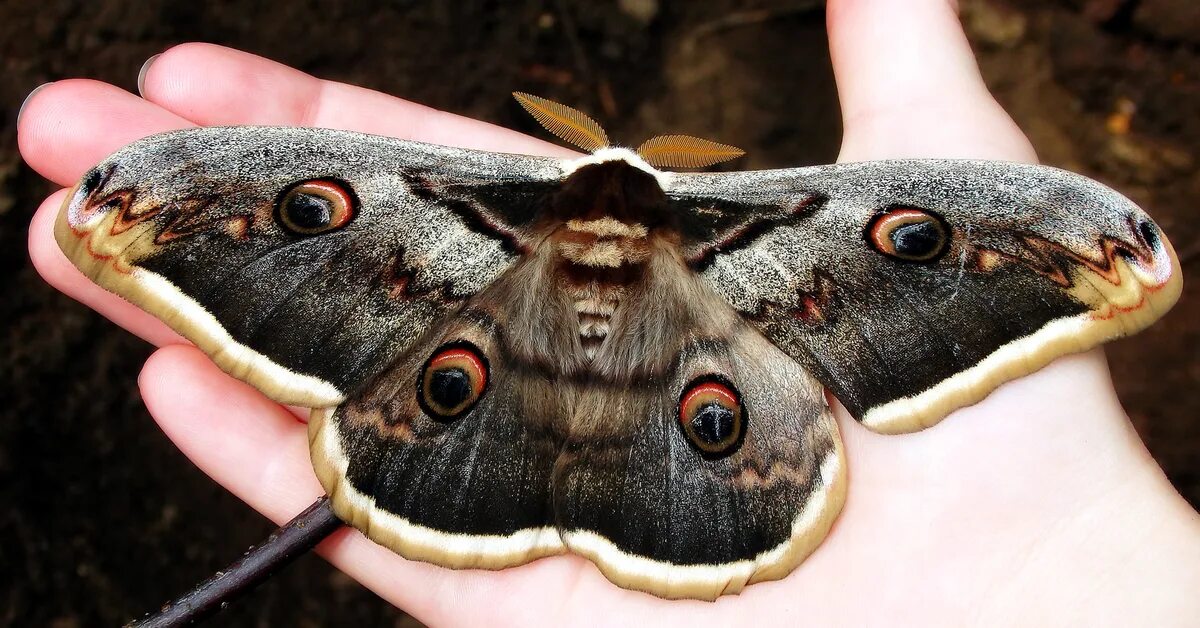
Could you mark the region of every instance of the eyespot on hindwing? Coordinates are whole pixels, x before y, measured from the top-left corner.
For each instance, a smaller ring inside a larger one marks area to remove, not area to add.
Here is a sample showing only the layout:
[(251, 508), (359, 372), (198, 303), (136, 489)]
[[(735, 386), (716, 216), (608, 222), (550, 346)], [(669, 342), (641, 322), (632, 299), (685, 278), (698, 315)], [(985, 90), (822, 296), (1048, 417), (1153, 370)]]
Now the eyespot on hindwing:
[(419, 404), (426, 414), (437, 420), (447, 421), (459, 418), (470, 411), (486, 391), (489, 378), (489, 365), (479, 349), (470, 343), (456, 342), (439, 347), (424, 365), (417, 383), (418, 387), (417, 396)]
[(679, 402), (679, 422), (686, 438), (706, 459), (717, 459), (726, 457), (738, 449), (745, 436), (746, 426), (746, 413), (740, 394), (730, 381), (716, 375), (707, 375), (694, 380), (686, 386)]

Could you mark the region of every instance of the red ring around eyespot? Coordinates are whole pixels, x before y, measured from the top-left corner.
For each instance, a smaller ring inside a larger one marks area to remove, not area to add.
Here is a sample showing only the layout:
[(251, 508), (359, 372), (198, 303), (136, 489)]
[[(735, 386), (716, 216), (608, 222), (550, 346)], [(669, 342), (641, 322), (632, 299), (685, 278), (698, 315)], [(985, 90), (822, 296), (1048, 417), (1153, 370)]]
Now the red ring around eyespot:
[(302, 187), (317, 193), (323, 193), (336, 198), (335, 207), (341, 208), (341, 212), (335, 212), (335, 216), (328, 229), (332, 230), (345, 225), (353, 217), (354, 209), (354, 200), (343, 186), (330, 180), (317, 179), (305, 182)]
[[(918, 208), (901, 206), (892, 208), (878, 214), (869, 221), (864, 232), (864, 236), (870, 246), (878, 252), (893, 258), (908, 262), (934, 262), (948, 250), (952, 233), (948, 224), (936, 213)], [(898, 251), (893, 236), (897, 230), (906, 226), (915, 224), (929, 225), (937, 232), (938, 238), (936, 246), (926, 251)]]
[[(275, 215), (277, 220), (288, 230), (296, 234), (308, 236), (322, 234), (344, 227), (354, 218), (358, 208), (356, 200), (352, 192), (346, 184), (332, 179), (313, 179), (302, 181), (287, 189), (276, 202)], [(305, 226), (297, 222), (291, 214), (291, 202), (297, 195), (320, 198), (330, 205), (331, 213), (328, 224)]]
[(460, 359), (465, 359), (470, 362), (474, 369), (476, 376), (471, 378), (473, 385), (473, 395), (479, 396), (485, 388), (487, 381), (487, 369), (477, 354), (473, 351), (463, 348), (453, 348), (444, 351), (435, 356), (429, 363), (427, 369), (436, 369), (440, 363), (451, 360)]
[(684, 422), (691, 419), (684, 414), (694, 397), (703, 394), (710, 393), (722, 398), (728, 402), (727, 405), (732, 409), (738, 409), (741, 404), (736, 394), (726, 386), (717, 382), (709, 381), (695, 386), (686, 393), (680, 404), (680, 417)]
[(875, 220), (871, 226), (870, 235), (872, 242), (878, 250), (894, 253), (893, 246), (888, 236), (895, 224), (918, 220), (927, 220), (931, 218), (928, 213), (914, 209), (897, 209), (887, 212)]

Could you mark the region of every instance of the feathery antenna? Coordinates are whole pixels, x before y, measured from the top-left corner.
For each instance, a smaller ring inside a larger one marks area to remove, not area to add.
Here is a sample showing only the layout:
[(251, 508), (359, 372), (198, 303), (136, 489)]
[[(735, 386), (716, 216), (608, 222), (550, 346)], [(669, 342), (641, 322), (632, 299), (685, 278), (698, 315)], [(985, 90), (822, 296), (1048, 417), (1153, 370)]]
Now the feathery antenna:
[(543, 98), (520, 92), (514, 92), (513, 96), (539, 123), (556, 136), (589, 152), (593, 152), (609, 145), (607, 135), (601, 126), (585, 114), (575, 109)]
[(651, 165), (655, 167), (692, 168), (700, 168), (744, 156), (745, 151), (733, 146), (686, 135), (665, 135), (651, 138), (638, 147), (636, 152)]

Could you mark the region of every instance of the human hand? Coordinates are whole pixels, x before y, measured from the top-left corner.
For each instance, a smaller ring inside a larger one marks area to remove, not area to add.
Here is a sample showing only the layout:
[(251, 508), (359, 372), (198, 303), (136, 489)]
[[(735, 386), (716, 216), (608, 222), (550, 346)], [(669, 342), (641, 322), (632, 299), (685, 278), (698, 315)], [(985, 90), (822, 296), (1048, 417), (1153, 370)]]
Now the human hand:
[[(497, 572), (447, 570), (405, 560), (345, 529), (320, 546), (326, 558), (379, 594), (428, 624), (631, 623), (640, 619), (693, 625), (797, 621), (820, 625), (844, 623), (1169, 624), (1200, 615), (1188, 593), (1200, 590), (1200, 520), (1172, 489), (1135, 437), (1115, 398), (1100, 351), (1061, 359), (1035, 375), (1010, 383), (976, 406), (960, 411), (932, 430), (905, 436), (872, 435), (837, 408), (851, 479), (846, 506), (826, 541), (790, 576), (714, 602), (667, 602), (612, 586), (586, 560), (564, 555)], [(450, 145), (529, 153), (566, 152), (522, 135), (349, 86), (323, 82), (260, 58), (205, 44), (172, 48), (149, 67), (140, 99), (111, 86), (89, 81), (60, 81), (39, 92), (28, 104), (19, 124), (21, 150), (32, 167), (60, 185), (71, 185), (89, 167), (122, 145), (151, 133), (198, 124), (284, 124), (344, 128)], [(952, 9), (946, 0), (830, 0), (830, 37), (847, 128), (841, 158), (848, 161), (897, 157), (973, 157), (1032, 161), (1030, 145), (985, 90)], [(177, 445), (209, 475), (278, 523), (289, 519), (321, 494), (308, 462), (308, 444), (300, 418), (226, 375), (157, 320), (88, 282), (61, 254), (50, 233), (64, 192), (47, 198), (34, 220), (29, 243), (35, 264), (50, 283), (162, 348), (149, 360), (140, 380), (151, 414)]]

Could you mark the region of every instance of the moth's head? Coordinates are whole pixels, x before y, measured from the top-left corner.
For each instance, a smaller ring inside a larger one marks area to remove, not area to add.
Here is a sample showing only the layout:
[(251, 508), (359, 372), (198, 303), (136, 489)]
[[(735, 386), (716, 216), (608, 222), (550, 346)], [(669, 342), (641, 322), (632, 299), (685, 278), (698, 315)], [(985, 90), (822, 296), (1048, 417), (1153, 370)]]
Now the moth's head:
[(606, 133), (598, 123), (580, 111), (539, 97), (515, 91), (513, 96), (535, 119), (554, 135), (591, 153), (592, 157), (587, 163), (621, 160), (629, 162), (636, 167), (647, 166), (647, 170), (658, 168), (701, 168), (737, 158), (745, 154), (744, 150), (728, 145), (686, 135), (664, 135), (649, 139), (633, 150), (611, 146)]

